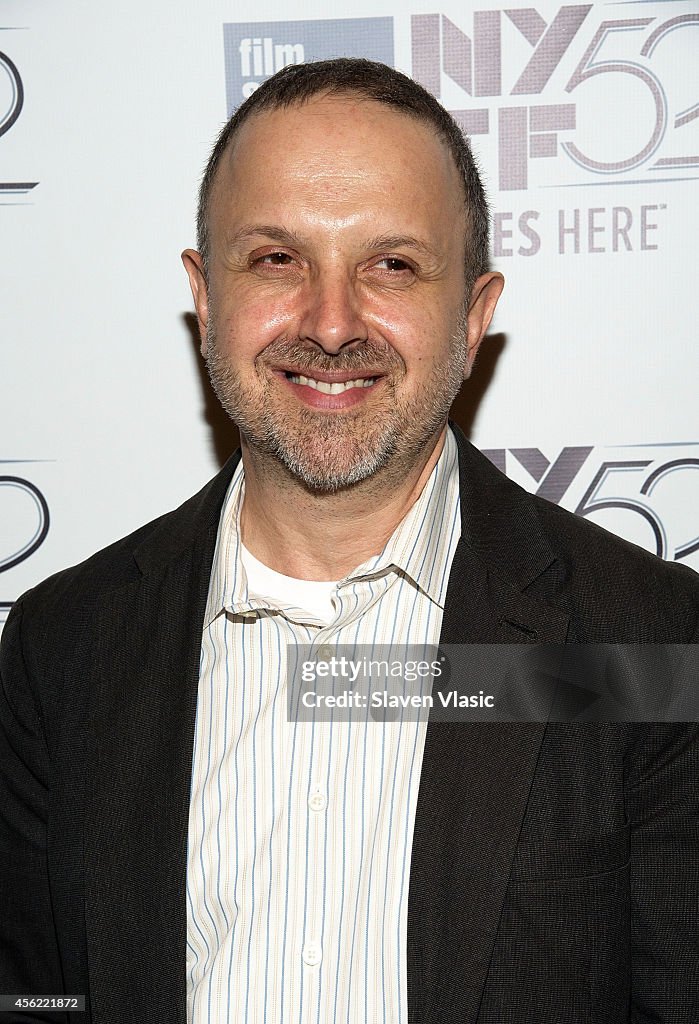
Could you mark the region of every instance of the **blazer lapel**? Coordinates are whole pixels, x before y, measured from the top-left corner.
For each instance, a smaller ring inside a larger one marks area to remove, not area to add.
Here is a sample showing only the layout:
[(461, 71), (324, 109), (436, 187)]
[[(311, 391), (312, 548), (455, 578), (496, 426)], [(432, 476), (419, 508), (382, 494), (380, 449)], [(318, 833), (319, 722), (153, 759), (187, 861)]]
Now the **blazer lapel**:
[[(408, 1003), (410, 1024), (472, 1024), (477, 1018), (513, 858), (546, 724), (495, 723), (479, 724), (430, 721), (427, 727), (413, 841), (408, 910)], [(548, 573), (555, 580), (555, 558), (541, 532), (529, 496), (499, 474), (456, 430), (460, 453), (462, 533), (452, 565), (440, 639), (441, 644), (564, 643), (569, 617), (551, 602), (529, 596), (525, 590)]]
[(120, 1024), (125, 1020), (148, 1020), (154, 1024), (184, 1024), (186, 1017), (186, 867), (190, 780), (202, 629), (221, 504), (234, 467), (233, 461), (197, 496), (161, 524), (133, 555), (143, 575), (109, 594), (96, 614), (97, 652), (92, 672), (91, 755), (88, 771), (85, 840), (86, 925), (93, 1024)]

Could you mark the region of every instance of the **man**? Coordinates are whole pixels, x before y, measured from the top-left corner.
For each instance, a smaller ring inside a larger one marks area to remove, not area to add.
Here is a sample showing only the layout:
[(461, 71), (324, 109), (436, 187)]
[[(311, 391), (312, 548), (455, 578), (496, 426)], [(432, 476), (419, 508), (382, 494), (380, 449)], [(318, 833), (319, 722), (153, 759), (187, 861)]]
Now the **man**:
[(0, 992), (86, 994), (93, 1023), (221, 1021), (522, 1022), (694, 1021), (699, 1011), (697, 933), (697, 734), (695, 725), (380, 723), (287, 721), (285, 649), (309, 643), (321, 660), (343, 643), (694, 643), (699, 590), (691, 570), (666, 564), (522, 490), (502, 476), (447, 421), (449, 408), (478, 351), (502, 288), (502, 277), (488, 270), (486, 204), (467, 144), (437, 101), (403, 76), (381, 65), (345, 59), (287, 68), (261, 86), (229, 122), (214, 149), (200, 193), (199, 251), (184, 251), (208, 367), (219, 398), (240, 429), (242, 453), (185, 505), (20, 598), (4, 630), (2, 667)]

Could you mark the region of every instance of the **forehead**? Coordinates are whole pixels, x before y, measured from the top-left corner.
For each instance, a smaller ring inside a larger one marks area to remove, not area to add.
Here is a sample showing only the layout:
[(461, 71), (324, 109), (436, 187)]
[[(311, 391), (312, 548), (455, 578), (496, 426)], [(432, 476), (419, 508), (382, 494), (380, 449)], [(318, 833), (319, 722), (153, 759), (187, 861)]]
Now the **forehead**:
[(431, 125), (384, 104), (351, 95), (315, 97), (305, 103), (255, 114), (243, 124), (224, 154), (215, 180), (211, 203), (212, 231), (220, 218), (259, 216), (262, 207), (278, 205), (288, 213), (308, 203), (324, 208), (350, 206), (358, 213), (365, 209), (369, 215), (401, 212), (453, 225), (462, 221), (464, 205), (463, 187), (452, 154)]

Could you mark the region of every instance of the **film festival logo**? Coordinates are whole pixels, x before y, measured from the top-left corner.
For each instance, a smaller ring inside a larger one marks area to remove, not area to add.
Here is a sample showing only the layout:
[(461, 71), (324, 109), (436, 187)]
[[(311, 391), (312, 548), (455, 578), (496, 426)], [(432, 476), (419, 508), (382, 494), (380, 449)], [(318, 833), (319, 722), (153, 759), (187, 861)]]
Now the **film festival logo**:
[[(491, 137), (497, 152), (497, 178), (500, 191), (513, 192), (529, 189), (533, 165), (554, 159), (558, 163), (555, 184), (587, 184), (601, 176), (650, 181), (683, 179), (699, 166), (699, 143), (694, 139), (699, 103), (683, 94), (682, 66), (691, 66), (691, 44), (699, 24), (699, 12), (669, 14), (665, 5), (629, 0), (621, 17), (607, 17), (608, 9), (591, 4), (565, 5), (546, 17), (535, 8), (477, 10), (456, 20), (443, 13), (410, 14), (410, 73), (449, 108), (469, 136)], [(233, 23), (223, 25), (228, 109), (230, 114), (264, 79), (289, 64), (343, 55), (362, 56), (394, 65), (394, 21), (391, 17)]]
[[(24, 104), (24, 86), (20, 72), (15, 62), (6, 52), (0, 49), (0, 146), (2, 146), (2, 137), (13, 128), (20, 117)], [(0, 181), (0, 204), (6, 204), (4, 197), (9, 196), (25, 195), (36, 186), (37, 182)], [(0, 28), (0, 32), (13, 30)]]
[(484, 454), (503, 472), (530, 491), (639, 545), (666, 560), (683, 562), (699, 570), (699, 531), (696, 514), (699, 503), (699, 443), (608, 447), (578, 446), (564, 447), (555, 458), (549, 459), (538, 448), (484, 449)]
[[(411, 16), (412, 75), (451, 109), (456, 94), (465, 98), (463, 108), (450, 110), (469, 135), (496, 138), (499, 190), (517, 191), (529, 188), (533, 162), (566, 156), (574, 177), (565, 184), (586, 184), (596, 176), (643, 175), (646, 182), (682, 178), (699, 164), (699, 146), (690, 125), (699, 117), (699, 102), (689, 103), (681, 93), (683, 53), (691, 62), (690, 49), (699, 21), (699, 13), (667, 14), (667, 8), (638, 0), (624, 4), (624, 17), (606, 17), (610, 9), (597, 10), (594, 5), (565, 5), (547, 20), (536, 8), (477, 10), (458, 24), (445, 14), (429, 13)], [(652, 5), (661, 13), (652, 15)]]

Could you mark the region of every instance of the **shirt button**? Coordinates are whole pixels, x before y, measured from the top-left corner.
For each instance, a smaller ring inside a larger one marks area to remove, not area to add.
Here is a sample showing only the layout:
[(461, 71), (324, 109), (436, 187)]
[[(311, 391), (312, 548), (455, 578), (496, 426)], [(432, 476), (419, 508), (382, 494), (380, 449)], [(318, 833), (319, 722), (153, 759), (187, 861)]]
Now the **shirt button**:
[(320, 964), (322, 957), (322, 951), (319, 943), (310, 942), (305, 945), (302, 952), (302, 957), (305, 964), (312, 967)]
[(318, 659), (322, 661), (327, 661), (332, 658), (334, 653), (333, 648), (327, 645), (324, 645), (318, 648), (317, 655)]
[(315, 790), (310, 796), (308, 802), (309, 807), (314, 811), (319, 812), (324, 810), (327, 805), (327, 799), (324, 793), (320, 790)]

